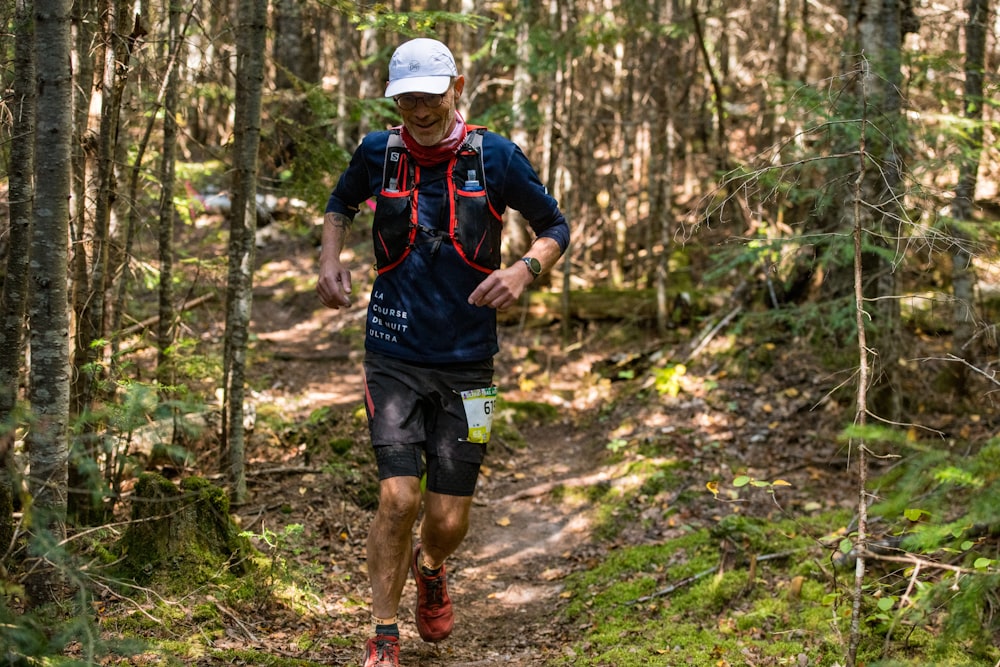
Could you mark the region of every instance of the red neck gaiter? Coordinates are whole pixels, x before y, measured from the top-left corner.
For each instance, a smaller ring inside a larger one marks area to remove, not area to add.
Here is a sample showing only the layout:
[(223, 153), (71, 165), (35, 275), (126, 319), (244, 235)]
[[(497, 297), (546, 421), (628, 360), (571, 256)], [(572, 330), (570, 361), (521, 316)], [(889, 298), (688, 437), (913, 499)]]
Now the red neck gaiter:
[(404, 125), (401, 132), (401, 137), (406, 148), (420, 166), (428, 167), (440, 164), (449, 160), (456, 155), (466, 138), (467, 128), (464, 119), (458, 111), (455, 111), (455, 122), (451, 132), (438, 143), (433, 146), (424, 146), (419, 144), (408, 131)]

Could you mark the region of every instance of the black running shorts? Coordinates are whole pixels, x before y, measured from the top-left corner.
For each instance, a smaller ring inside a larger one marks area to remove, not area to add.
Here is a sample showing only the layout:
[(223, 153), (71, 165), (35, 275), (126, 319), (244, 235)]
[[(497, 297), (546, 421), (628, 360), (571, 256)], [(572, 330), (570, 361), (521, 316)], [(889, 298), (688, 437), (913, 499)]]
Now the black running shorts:
[(489, 437), (489, 424), (482, 428), (482, 412), (491, 417), (496, 390), (493, 384), (493, 359), (480, 362), (426, 366), (368, 352), (364, 361), (365, 399), (371, 439), (375, 452), (380, 479), (398, 476), (422, 476), (426, 464), (427, 490), (448, 495), (471, 496), (474, 492), (480, 466), (483, 462)]

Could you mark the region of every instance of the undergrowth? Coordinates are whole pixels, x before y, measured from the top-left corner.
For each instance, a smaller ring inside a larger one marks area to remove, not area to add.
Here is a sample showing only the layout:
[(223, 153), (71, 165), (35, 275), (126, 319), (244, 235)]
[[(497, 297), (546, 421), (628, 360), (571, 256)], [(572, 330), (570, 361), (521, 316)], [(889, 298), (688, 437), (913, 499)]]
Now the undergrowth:
[[(810, 537), (846, 520), (843, 511), (799, 520), (769, 521), (744, 517), (724, 519), (717, 527), (700, 529), (659, 544), (635, 546), (617, 550), (591, 570), (572, 575), (565, 584), (571, 601), (562, 613), (568, 626), (583, 629), (579, 639), (550, 664), (581, 666), (689, 665), (696, 667), (739, 665), (838, 665), (843, 658), (847, 639), (853, 569), (836, 557), (836, 542)], [(910, 624), (887, 643), (887, 619), (884, 614), (885, 582), (880, 580), (866, 600), (865, 636), (858, 660), (867, 665), (995, 665), (998, 652), (966, 636), (962, 638), (931, 623)]]
[(885, 596), (893, 602), (883, 621), (896, 631), (892, 634), (903, 637), (913, 628), (933, 627), (936, 635), (935, 655), (949, 645), (961, 646), (977, 664), (995, 665), (1000, 657), (1000, 568), (1000, 451), (1000, 439), (994, 438), (975, 452), (958, 446), (942, 447), (913, 443), (903, 464), (895, 467), (879, 479), (880, 496), (870, 512), (885, 523), (886, 542), (893, 548), (883, 551), (885, 560), (877, 562), (885, 574), (878, 580)]
[[(815, 661), (837, 654), (842, 639), (836, 632), (839, 609), (827, 599), (828, 551), (791, 521), (775, 523), (733, 516), (714, 528), (698, 529), (660, 544), (635, 546), (615, 551), (594, 569), (572, 576), (566, 584), (571, 600), (564, 613), (568, 623), (587, 630), (557, 665), (703, 665), (707, 667), (730, 664), (820, 664)], [(812, 519), (817, 529), (843, 520), (842, 516), (825, 515)], [(752, 565), (755, 557), (780, 555)]]
[[(553, 664), (581, 666), (685, 665), (712, 667), (735, 665), (843, 665), (849, 635), (857, 545), (849, 509), (818, 514), (782, 509), (780, 520), (743, 515), (736, 509), (709, 525), (687, 524), (659, 543), (617, 547), (593, 569), (572, 575), (565, 584), (570, 601), (562, 615), (567, 627), (583, 630)], [(890, 443), (902, 459), (872, 481), (872, 524), (869, 535), (858, 664), (907, 667), (928, 665), (994, 667), (1000, 659), (1000, 502), (1000, 438), (977, 448), (966, 443), (921, 443), (908, 434), (885, 430), (865, 433), (865, 441)], [(599, 539), (611, 543), (624, 523), (637, 521), (637, 513), (628, 509), (637, 496), (661, 490), (646, 483), (630, 495), (593, 487), (579, 505), (590, 504)], [(731, 481), (735, 491), (774, 495), (783, 482), (763, 482), (741, 474)], [(636, 472), (636, 465), (618, 460), (621, 472)], [(708, 488), (721, 499), (718, 483), (709, 482)], [(667, 469), (679, 475), (681, 468), (672, 464)]]

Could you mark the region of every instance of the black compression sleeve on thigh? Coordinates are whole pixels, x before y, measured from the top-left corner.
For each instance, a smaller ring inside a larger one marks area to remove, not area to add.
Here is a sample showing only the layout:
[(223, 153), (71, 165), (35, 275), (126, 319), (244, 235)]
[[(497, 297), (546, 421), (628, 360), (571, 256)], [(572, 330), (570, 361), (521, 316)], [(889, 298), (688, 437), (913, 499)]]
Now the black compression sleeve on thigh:
[(470, 496), (474, 494), (480, 468), (479, 464), (451, 459), (436, 457), (432, 457), (428, 464), (427, 489), (439, 494), (458, 496)]
[(391, 477), (406, 476), (420, 477), (423, 472), (422, 466), (421, 447), (414, 445), (378, 445), (374, 448), (380, 481)]

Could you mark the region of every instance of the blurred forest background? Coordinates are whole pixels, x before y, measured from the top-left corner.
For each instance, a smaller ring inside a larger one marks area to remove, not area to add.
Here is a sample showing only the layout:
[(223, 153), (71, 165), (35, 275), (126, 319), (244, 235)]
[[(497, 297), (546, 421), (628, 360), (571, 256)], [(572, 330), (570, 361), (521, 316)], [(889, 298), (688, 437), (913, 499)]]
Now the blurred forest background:
[[(388, 58), (403, 38), (430, 34), (449, 44), (467, 81), (462, 109), (467, 119), (509, 136), (523, 148), (572, 223), (573, 247), (532, 298), (536, 311), (560, 324), (563, 345), (571, 346), (591, 319), (612, 319), (651, 338), (685, 332), (697, 342), (726, 327), (778, 329), (844, 382), (836, 388), (856, 405), (850, 438), (860, 454), (861, 489), (866, 487), (865, 453), (919, 432), (919, 414), (930, 401), (960, 412), (995, 414), (1000, 200), (998, 77), (1000, 21), (990, 0), (611, 0), (355, 2), (308, 0), (207, 0), (131, 3), (106, 0), (8, 0), (2, 4), (4, 101), (0, 145), (2, 312), (0, 335), (0, 542), (6, 593), (35, 604), (61, 599), (67, 582), (44, 546), (113, 520), (138, 459), (130, 434), (151, 423), (177, 424), (181, 415), (216, 411), (220, 461), (233, 503), (246, 500), (243, 430), (252, 420), (244, 399), (254, 255), (276, 227), (313, 243), (329, 190), (365, 132), (398, 123), (392, 101), (382, 98)], [(1000, 531), (1000, 517), (951, 517), (936, 526), (941, 545), (949, 535), (965, 544)], [(529, 243), (528, 229), (512, 216), (507, 225), (504, 254), (515, 259)], [(984, 473), (969, 484), (987, 495), (997, 475)], [(967, 442), (969, 453), (995, 450), (995, 440)], [(225, 253), (210, 254), (201, 241), (224, 238)], [(211, 325), (192, 327), (199, 308), (210, 310)], [(995, 574), (995, 552), (975, 567)], [(181, 449), (183, 440), (172, 426), (165, 442)], [(981, 595), (997, 607), (994, 581)], [(858, 545), (866, 540), (863, 501)]]

